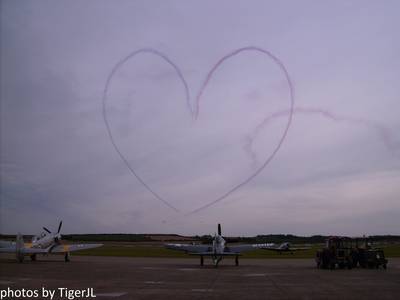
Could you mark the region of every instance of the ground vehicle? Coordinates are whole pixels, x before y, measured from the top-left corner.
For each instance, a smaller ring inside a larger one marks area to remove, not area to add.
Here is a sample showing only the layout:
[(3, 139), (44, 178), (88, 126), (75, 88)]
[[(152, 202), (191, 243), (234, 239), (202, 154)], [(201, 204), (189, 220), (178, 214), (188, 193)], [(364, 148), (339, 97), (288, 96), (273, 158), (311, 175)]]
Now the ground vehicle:
[(382, 249), (364, 249), (361, 251), (359, 251), (359, 263), (360, 267), (367, 268), (378, 268), (381, 266), (385, 269), (386, 269), (388, 261), (385, 257)]
[(363, 268), (378, 268), (381, 266), (386, 269), (388, 261), (385, 257), (383, 250), (379, 248), (372, 248), (372, 243), (369, 238), (353, 239), (346, 237), (331, 237), (327, 239), (325, 247), (322, 249), (317, 251), (316, 256), (317, 268), (327, 268), (334, 269), (336, 266), (340, 268), (346, 267), (349, 269), (359, 266)]
[(353, 240), (349, 238), (345, 237), (331, 237), (327, 239), (325, 247), (321, 250), (318, 250), (316, 254), (316, 259), (317, 267), (326, 269), (327, 268), (334, 269), (337, 265), (337, 267), (342, 268), (346, 267), (350, 270), (353, 266), (353, 260), (354, 252)]
[(386, 269), (388, 261), (385, 257), (384, 252), (381, 248), (373, 248), (371, 239), (367, 238), (363, 238), (361, 239), (356, 239), (356, 247), (353, 253), (353, 265), (356, 266), (358, 265), (363, 268), (378, 268), (381, 266)]
[(373, 248), (370, 239), (366, 239), (364, 238), (361, 242), (357, 239), (357, 246), (354, 253), (354, 260), (355, 266), (359, 265), (360, 267), (365, 268), (378, 268), (381, 266), (386, 269), (388, 261), (385, 257), (384, 252), (381, 248)]

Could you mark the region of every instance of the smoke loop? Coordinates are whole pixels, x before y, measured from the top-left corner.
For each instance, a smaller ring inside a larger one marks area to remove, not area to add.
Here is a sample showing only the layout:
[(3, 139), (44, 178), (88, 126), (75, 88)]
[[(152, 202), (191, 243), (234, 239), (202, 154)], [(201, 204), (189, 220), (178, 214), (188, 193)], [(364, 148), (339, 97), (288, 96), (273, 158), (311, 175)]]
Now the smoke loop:
[(119, 148), (112, 133), (107, 115), (107, 104), (106, 106), (108, 91), (113, 78), (116, 73), (125, 63), (139, 54), (146, 53), (152, 54), (161, 58), (174, 69), (183, 86), (186, 102), (193, 120), (197, 120), (200, 112), (200, 101), (205, 90), (212, 79), (214, 73), (223, 63), (242, 52), (251, 51), (257, 52), (265, 55), (275, 63), (280, 68), (284, 75), (287, 82), (290, 93), (290, 105), (288, 119), (282, 135), (273, 151), (255, 171), (239, 183), (230, 188), (229, 190), (217, 198), (209, 202), (204, 205), (193, 210), (188, 214), (193, 214), (210, 207), (221, 201), (242, 187), (247, 184), (262, 172), (272, 160), (281, 147), (286, 137), (292, 121), (294, 105), (294, 88), (288, 72), (283, 63), (275, 56), (270, 52), (261, 48), (253, 46), (239, 48), (229, 53), (221, 58), (215, 63), (206, 76), (195, 98), (195, 107), (193, 108), (190, 99), (190, 93), (188, 85), (180, 69), (169, 57), (157, 50), (150, 48), (145, 48), (134, 51), (119, 61), (112, 69), (107, 78), (103, 93), (102, 102), (102, 112), (109, 138), (115, 150), (128, 169), (145, 188), (157, 199), (176, 212), (179, 212), (179, 210), (153, 190), (140, 176), (134, 169)]

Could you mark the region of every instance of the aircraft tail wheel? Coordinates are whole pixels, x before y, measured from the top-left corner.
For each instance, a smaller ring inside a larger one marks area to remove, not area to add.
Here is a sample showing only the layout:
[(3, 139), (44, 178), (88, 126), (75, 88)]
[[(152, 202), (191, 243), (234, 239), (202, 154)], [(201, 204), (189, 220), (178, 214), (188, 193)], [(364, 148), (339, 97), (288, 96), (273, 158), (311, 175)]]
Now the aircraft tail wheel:
[(70, 261), (69, 252), (66, 252), (65, 255), (64, 260), (65, 258), (65, 262), (69, 262)]

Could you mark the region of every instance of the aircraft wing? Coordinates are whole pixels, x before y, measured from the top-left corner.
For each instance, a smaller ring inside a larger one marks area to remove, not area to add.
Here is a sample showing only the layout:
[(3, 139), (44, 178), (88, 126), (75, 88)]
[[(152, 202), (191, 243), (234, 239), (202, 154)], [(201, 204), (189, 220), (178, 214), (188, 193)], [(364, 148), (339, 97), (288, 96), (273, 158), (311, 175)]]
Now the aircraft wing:
[[(44, 254), (48, 253), (48, 249), (32, 248), (23, 248), (19, 250), (21, 251), (19, 252), (21, 252), (25, 254)], [(14, 251), (15, 253), (15, 250)]]
[[(216, 253), (220, 256), (236, 256), (241, 254), (242, 252), (253, 251), (267, 246), (267, 244), (238, 244), (240, 245), (226, 246), (223, 253)], [(204, 252), (188, 253), (192, 255), (211, 256), (216, 254), (210, 249)]]
[(16, 243), (11, 241), (0, 241), (0, 248), (5, 248), (14, 246), (14, 248)]
[(268, 244), (241, 244), (237, 245), (232, 245), (228, 246), (225, 248), (225, 252), (229, 253), (235, 253), (235, 254), (243, 252), (252, 251), (254, 250), (263, 248), (268, 246)]
[(266, 250), (278, 252), (286, 251), (288, 250), (277, 248), (279, 247), (263, 247), (260, 249)]
[[(39, 254), (56, 253), (75, 252), (73, 251), (85, 250), (100, 247), (104, 244), (73, 244), (71, 245), (58, 245), (52, 248), (43, 249), (39, 248), (23, 248), (19, 250), (21, 253), (26, 254)], [(10, 247), (0, 247), (0, 253), (14, 253), (17, 251), (15, 245), (14, 245)]]
[[(169, 249), (176, 250), (184, 251), (190, 254), (195, 255), (201, 255), (205, 256), (210, 255), (214, 255), (211, 245), (202, 245), (180, 244), (166, 244), (165, 247)], [(242, 252), (251, 251), (265, 247), (269, 244), (241, 244), (239, 245), (231, 245), (226, 247), (223, 253), (218, 255), (236, 255)]]
[(1, 247), (0, 249), (0, 253), (14, 253), (16, 252), (16, 248), (15, 246), (13, 247)]
[(190, 255), (207, 256), (215, 256), (213, 255), (222, 256), (236, 256), (240, 254), (241, 253), (227, 252), (219, 253), (215, 253), (212, 251), (206, 251), (208, 252), (203, 252), (189, 253)]
[[(43, 254), (48, 253), (48, 251), (47, 249), (31, 248), (23, 248), (19, 250), (20, 253), (25, 254)], [(15, 245), (11, 247), (1, 247), (0, 249), (0, 253), (16, 253), (17, 250)]]
[(165, 244), (165, 247), (168, 249), (177, 250), (187, 252), (192, 254), (210, 252), (211, 248), (212, 249), (211, 245), (203, 245), (183, 244)]
[(289, 252), (302, 251), (312, 249), (309, 247), (299, 247), (291, 248), (293, 247), (287, 248), (282, 248), (284, 249), (277, 247), (263, 247), (260, 249), (267, 250), (278, 252)]
[(310, 247), (296, 247), (294, 248), (289, 248), (290, 251), (302, 251), (309, 250), (312, 248)]
[(52, 248), (49, 252), (50, 253), (61, 253), (72, 252), (77, 251), (90, 249), (100, 247), (104, 245), (102, 244), (73, 244), (69, 245), (58, 245)]

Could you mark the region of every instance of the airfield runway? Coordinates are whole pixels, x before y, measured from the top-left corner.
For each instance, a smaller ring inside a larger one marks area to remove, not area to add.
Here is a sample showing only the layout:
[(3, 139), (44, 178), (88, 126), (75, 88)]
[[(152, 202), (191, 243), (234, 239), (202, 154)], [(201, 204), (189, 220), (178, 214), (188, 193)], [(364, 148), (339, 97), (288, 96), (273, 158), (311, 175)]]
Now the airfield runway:
[(376, 270), (361, 269), (345, 270), (317, 270), (313, 259), (241, 259), (239, 267), (234, 266), (234, 260), (225, 259), (218, 268), (211, 267), (209, 259), (204, 267), (199, 267), (199, 259), (157, 258), (95, 257), (81, 256), (73, 256), (71, 263), (65, 263), (60, 256), (41, 257), (35, 262), (27, 260), (22, 264), (17, 263), (12, 256), (0, 256), (0, 289), (22, 289), (38, 289), (44, 286), (49, 289), (55, 289), (62, 287), (77, 289), (93, 288), (98, 299), (169, 299), (173, 300), (186, 299), (400, 299), (400, 259), (390, 259), (387, 270), (380, 269)]

